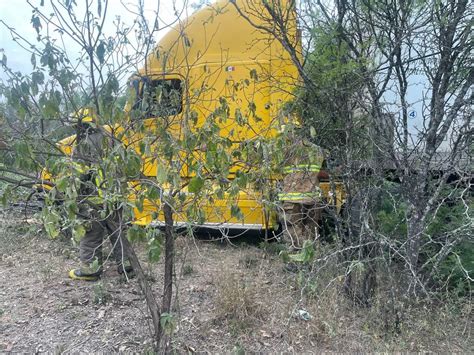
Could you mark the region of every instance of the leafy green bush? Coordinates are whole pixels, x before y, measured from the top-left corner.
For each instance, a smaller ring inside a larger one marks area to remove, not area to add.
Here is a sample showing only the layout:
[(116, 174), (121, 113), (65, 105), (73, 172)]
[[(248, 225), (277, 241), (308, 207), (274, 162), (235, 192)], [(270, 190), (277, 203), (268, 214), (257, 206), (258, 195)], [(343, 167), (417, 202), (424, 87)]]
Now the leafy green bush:
[[(430, 278), (430, 282), (434, 290), (445, 288), (459, 295), (466, 295), (472, 287), (472, 275), (474, 271), (474, 247), (469, 235), (469, 225), (472, 225), (472, 218), (468, 212), (474, 207), (472, 202), (468, 203), (459, 196), (453, 195), (453, 190), (447, 189), (443, 193), (436, 209), (430, 215), (430, 220), (422, 238), (423, 247), (420, 255), (419, 266), (425, 277)], [(393, 247), (402, 247), (406, 240), (408, 224), (407, 208), (400, 193), (394, 190), (394, 184), (387, 184), (380, 196), (374, 226), (376, 232), (389, 239)]]
[(466, 296), (472, 290), (473, 284), (472, 277), (474, 274), (474, 243), (467, 241), (458, 245), (440, 265), (437, 277), (440, 282), (444, 284), (458, 296)]

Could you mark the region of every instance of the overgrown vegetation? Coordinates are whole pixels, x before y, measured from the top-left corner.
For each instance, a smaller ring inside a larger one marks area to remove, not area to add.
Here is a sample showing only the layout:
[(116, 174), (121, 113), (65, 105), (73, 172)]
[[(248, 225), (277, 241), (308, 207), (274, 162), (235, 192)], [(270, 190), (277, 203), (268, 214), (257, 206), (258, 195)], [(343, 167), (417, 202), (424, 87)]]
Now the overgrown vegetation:
[[(362, 303), (369, 303), (377, 287), (383, 287), (377, 277), (381, 265), (400, 278), (398, 287), (405, 289), (406, 294), (427, 297), (437, 296), (461, 283), (468, 299), (472, 291), (472, 267), (470, 247), (473, 233), (472, 194), (472, 96), (473, 72), (468, 57), (473, 45), (467, 34), (471, 30), (470, 9), (467, 1), (427, 2), (349, 2), (341, 0), (332, 5), (302, 1), (299, 14), (304, 38), (303, 62), (297, 54), (293, 58), (305, 83), (294, 100), (293, 109), (304, 118), (305, 134), (328, 151), (328, 170), (333, 183), (343, 180), (346, 196), (344, 214), (328, 208), (335, 225), (335, 240), (341, 251), (341, 265), (346, 271), (346, 290)], [(300, 54), (299, 46), (285, 36), (286, 30), (283, 25), (286, 14), (268, 4), (270, 15), (266, 22), (277, 26), (260, 28), (282, 41), (291, 53)], [(251, 5), (244, 11), (254, 11)], [(424, 91), (422, 97), (415, 90)]]
[[(319, 201), (326, 223), (320, 227), (321, 238), (308, 242), (296, 253), (283, 244), (264, 242), (268, 258), (279, 255), (290, 275), (281, 283), (291, 300), (282, 319), (308, 321), (307, 338), (322, 343), (343, 337), (348, 332), (360, 332), (364, 343), (379, 351), (424, 350), (428, 341), (448, 341), (449, 332), (441, 330), (440, 324), (454, 325), (461, 319), (469, 330), (474, 269), (472, 162), (472, 49), (472, 11), (467, 0), (439, 1), (336, 1), (330, 4), (303, 0), (296, 12), (302, 29), (304, 49), (288, 35), (289, 13), (279, 0), (260, 3), (231, 1), (241, 15), (262, 20), (257, 28), (282, 45), (303, 79), (284, 111), (301, 118), (300, 137), (326, 149), (326, 166), (332, 197), (337, 196), (336, 183), (344, 186), (344, 204), (340, 210), (334, 200)], [(165, 61), (169, 53), (155, 52), (160, 8), (152, 22), (145, 17), (142, 1), (137, 6), (133, 26), (116, 19), (112, 33), (105, 33), (107, 0), (84, 3), (51, 1), (53, 16), (48, 16), (42, 2), (33, 6), (32, 24), (38, 36), (34, 44), (5, 22), (15, 41), (25, 46), (34, 69), (30, 75), (9, 69), (6, 52), (0, 63), (8, 78), (0, 87), (2, 102), (0, 129), (0, 173), (2, 201), (6, 205), (32, 187), (49, 186), (42, 215), (46, 232), (53, 238), (68, 230), (76, 243), (85, 234), (84, 221), (78, 217), (82, 170), (76, 169), (70, 153), (74, 136), (57, 146), (58, 139), (79, 133), (77, 124), (86, 118), (115, 142), (90, 167), (104, 176), (103, 188), (108, 211), (121, 212), (119, 231), (126, 231), (125, 246), (139, 275), (140, 285), (147, 298), (154, 325), (155, 350), (170, 351), (177, 321), (172, 299), (175, 277), (175, 222), (184, 220), (188, 237), (194, 237), (193, 225), (206, 222), (205, 205), (227, 198), (231, 218), (244, 219), (238, 204), (241, 193), (255, 193), (266, 208), (276, 210), (279, 206), (270, 176), (281, 171), (287, 150), (291, 149), (284, 133), (275, 138), (261, 134), (235, 143), (223, 128), (223, 122), (234, 120), (242, 131), (261, 119), (254, 101), (255, 89), (268, 79), (253, 69), (231, 87), (251, 93), (249, 101), (236, 109), (232, 95), (214, 97), (212, 70), (205, 67), (198, 86), (186, 91), (172, 81), (152, 89), (150, 60)], [(262, 301), (262, 286), (243, 277), (261, 266), (251, 255), (238, 262), (239, 272), (224, 270), (215, 283), (216, 318), (227, 323), (237, 338), (267, 320), (273, 299)], [(164, 255), (163, 300), (158, 303), (135, 252), (127, 241), (145, 246), (148, 261), (155, 263)], [(132, 225), (132, 221), (153, 209), (150, 218), (164, 221), (164, 231)], [(211, 97), (219, 104), (204, 114), (194, 109), (191, 103)], [(109, 297), (102, 284), (97, 284), (91, 296), (97, 305), (104, 305)], [(185, 20), (178, 18), (185, 59), (193, 49), (185, 34)], [(73, 40), (82, 56), (72, 62), (67, 47), (57, 39)], [(179, 274), (190, 279), (196, 275), (194, 264), (185, 264)], [(168, 106), (154, 105), (153, 98), (168, 95)], [(136, 72), (146, 58), (145, 69), (125, 84), (126, 76)], [(46, 267), (42, 275), (45, 282), (52, 278)], [(278, 111), (274, 120), (288, 120)], [(48, 28), (55, 29), (59, 37), (50, 36)], [(55, 177), (45, 182), (45, 171)], [(213, 9), (209, 22), (221, 9)], [(414, 98), (413, 88), (423, 92)], [(233, 174), (236, 166), (246, 168)], [(149, 117), (161, 118), (150, 123)], [(226, 214), (217, 208), (215, 214)]]

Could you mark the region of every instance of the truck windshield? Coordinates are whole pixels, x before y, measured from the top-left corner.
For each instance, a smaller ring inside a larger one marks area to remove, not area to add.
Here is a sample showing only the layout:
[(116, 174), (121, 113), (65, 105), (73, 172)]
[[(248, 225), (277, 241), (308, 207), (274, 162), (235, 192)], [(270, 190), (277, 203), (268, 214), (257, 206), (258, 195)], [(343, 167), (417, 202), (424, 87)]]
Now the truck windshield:
[(180, 79), (156, 79), (144, 78), (139, 81), (135, 79), (132, 83), (133, 88), (136, 90), (136, 99), (132, 110), (137, 110), (146, 117), (164, 117), (178, 114), (182, 112), (182, 84)]

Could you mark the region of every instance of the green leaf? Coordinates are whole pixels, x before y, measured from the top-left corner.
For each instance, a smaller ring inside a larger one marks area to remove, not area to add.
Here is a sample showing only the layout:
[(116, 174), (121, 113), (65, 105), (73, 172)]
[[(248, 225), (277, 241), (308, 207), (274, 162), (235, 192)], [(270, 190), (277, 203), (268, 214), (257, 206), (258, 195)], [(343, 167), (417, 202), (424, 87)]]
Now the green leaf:
[(144, 228), (140, 226), (136, 225), (132, 225), (127, 231), (127, 237), (131, 243), (132, 242), (133, 242), (145, 239), (146, 237), (146, 232)]
[[(78, 207), (76, 199), (77, 199), (77, 194), (74, 198), (70, 197), (71, 198), (69, 201), (65, 201), (65, 206), (67, 210), (68, 214), (69, 217), (70, 215), (70, 218), (75, 218), (78, 214)], [(72, 191), (76, 191), (70, 188), (68, 190)], [(72, 192), (68, 195), (73, 196)]]
[(134, 201), (135, 206), (139, 212), (143, 212), (144, 206), (144, 200), (143, 196), (141, 196)]
[(95, 272), (99, 271), (100, 267), (100, 266), (99, 262), (97, 258), (95, 258), (93, 262), (89, 266), (92, 271)]
[(141, 154), (144, 154), (146, 150), (146, 145), (144, 141), (140, 141), (139, 144), (139, 150)]
[(239, 108), (236, 108), (235, 111), (235, 119), (237, 123), (241, 126), (245, 124), (246, 123), (244, 118)]
[(243, 215), (238, 205), (232, 205), (231, 208), (231, 216), (240, 220), (244, 219), (243, 218)]
[(134, 152), (129, 152), (129, 153), (126, 158), (124, 170), (125, 170), (125, 174), (130, 178), (134, 178), (138, 176), (140, 174), (141, 170), (141, 160), (139, 156)]
[(240, 344), (236, 344), (233, 349), (232, 352), (233, 355), (244, 355), (246, 354), (245, 350)]
[(188, 190), (191, 193), (197, 193), (201, 190), (204, 185), (204, 179), (200, 178), (202, 177), (195, 176), (197, 177), (194, 177), (189, 181)]
[(188, 220), (189, 221), (193, 223), (202, 224), (204, 224), (206, 219), (205, 211), (200, 206), (196, 204), (191, 204), (193, 205), (190, 205), (186, 212)]
[(289, 260), (296, 262), (306, 263), (310, 261), (314, 258), (314, 248), (312, 243), (308, 240), (304, 242), (302, 250), (299, 253), (295, 254), (289, 254), (288, 256)]
[(7, 186), (3, 192), (1, 196), (1, 202), (4, 208), (5, 207), (6, 207), (10, 199), (12, 191), (11, 186), (7, 185)]
[(256, 110), (256, 104), (253, 102), (249, 102), (249, 106), (248, 104), (249, 109), (252, 114), (255, 114)]
[(160, 197), (161, 193), (160, 189), (154, 186), (149, 186), (147, 189), (147, 198), (150, 200), (156, 200)]
[(104, 62), (105, 53), (106, 49), (105, 43), (102, 40), (97, 47), (96, 50), (96, 54), (98, 58), (100, 63), (103, 64)]
[(64, 176), (60, 178), (56, 181), (56, 187), (60, 192), (64, 192), (69, 185), (69, 180), (68, 176)]
[(31, 63), (33, 67), (34, 70), (36, 67), (36, 57), (35, 53), (32, 53), (31, 58)]
[(32, 79), (33, 83), (40, 84), (40, 85), (44, 83), (44, 75), (43, 73), (39, 71), (36, 71), (32, 73)]
[(102, 0), (98, 0), (98, 16), (101, 17), (102, 11)]
[(68, 8), (72, 7), (72, 5), (76, 5), (77, 7), (76, 1), (74, 0), (65, 0), (65, 3)]
[(252, 69), (251, 71), (250, 69), (250, 78), (256, 81), (258, 81), (258, 76), (257, 71), (256, 69)]
[(36, 14), (34, 14), (31, 19), (31, 22), (33, 26), (37, 33), (38, 35), (42, 27), (40, 19)]
[(191, 43), (189, 39), (186, 35), (187, 34), (183, 34), (183, 42), (186, 47), (191, 47)]
[(287, 250), (281, 250), (279, 253), (280, 258), (281, 256), (282, 261), (286, 263), (289, 262), (290, 262), (289, 255)]
[(53, 211), (52, 211), (45, 209), (43, 213), (43, 222), (46, 232), (50, 238), (54, 239), (55, 238), (60, 234), (59, 223), (59, 216)]
[(46, 101), (43, 109), (43, 114), (47, 117), (49, 118), (56, 117), (56, 116), (59, 112), (59, 106), (57, 102), (54, 102), (56, 101), (52, 99)]
[(238, 171), (236, 175), (235, 181), (236, 179), (237, 184), (240, 188), (244, 188), (247, 186), (248, 180), (247, 174), (243, 173), (239, 171)]
[(169, 335), (172, 334), (175, 329), (176, 325), (176, 321), (173, 315), (165, 312), (161, 314), (160, 319), (160, 324), (165, 333)]
[(75, 241), (79, 242), (84, 236), (86, 232), (86, 230), (84, 226), (82, 225), (75, 225), (72, 231), (73, 237)]
[(118, 93), (120, 89), (120, 85), (117, 78), (114, 74), (113, 75), (112, 73), (108, 75), (107, 82), (107, 93)]
[(157, 174), (156, 178), (157, 180), (160, 184), (164, 184), (167, 181), (168, 177), (168, 172), (165, 166), (158, 164), (157, 169)]
[(162, 247), (162, 242), (160, 237), (153, 237), (148, 243), (148, 258), (151, 263), (155, 263), (159, 261), (161, 255)]
[(29, 86), (27, 82), (22, 82), (20, 85), (21, 91), (26, 95), (30, 94), (29, 93)]

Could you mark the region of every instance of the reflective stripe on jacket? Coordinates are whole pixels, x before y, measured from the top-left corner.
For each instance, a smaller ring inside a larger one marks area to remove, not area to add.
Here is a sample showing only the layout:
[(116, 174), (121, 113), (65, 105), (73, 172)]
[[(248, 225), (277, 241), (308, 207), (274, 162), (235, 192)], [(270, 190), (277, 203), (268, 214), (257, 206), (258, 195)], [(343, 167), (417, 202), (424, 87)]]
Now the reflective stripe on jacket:
[(281, 201), (305, 201), (309, 200), (313, 201), (319, 197), (320, 195), (320, 191), (314, 191), (316, 192), (298, 193), (300, 192), (284, 193), (279, 193), (277, 198)]
[(297, 164), (299, 165), (289, 166), (285, 166), (283, 169), (283, 173), (287, 174), (291, 173), (300, 172), (318, 172), (321, 170), (321, 166), (316, 164)]
[(305, 203), (313, 203), (320, 198), (320, 193), (318, 176), (324, 159), (322, 150), (318, 147), (312, 144), (306, 145), (302, 142), (298, 142), (293, 144), (287, 152), (287, 164), (283, 168), (283, 172), (284, 176), (278, 198), (281, 201)]

